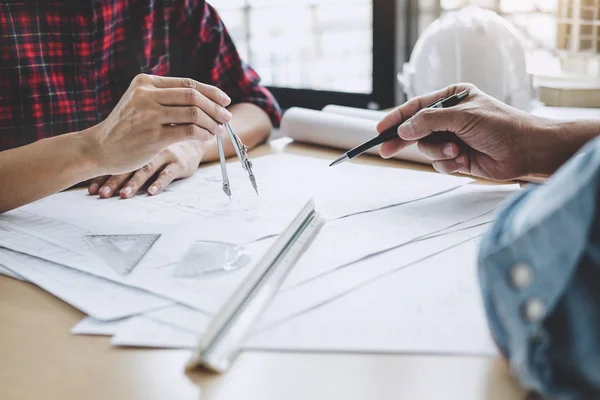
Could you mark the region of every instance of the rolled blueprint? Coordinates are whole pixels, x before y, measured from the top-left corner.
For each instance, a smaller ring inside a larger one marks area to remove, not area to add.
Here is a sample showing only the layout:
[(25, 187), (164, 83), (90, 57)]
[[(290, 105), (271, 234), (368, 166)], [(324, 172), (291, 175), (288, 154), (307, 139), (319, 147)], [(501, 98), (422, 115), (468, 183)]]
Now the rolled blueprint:
[[(281, 122), (281, 131), (283, 135), (299, 142), (331, 147), (346, 151), (368, 140), (377, 135), (375, 120), (343, 115), (338, 113), (318, 111), (294, 107), (286, 111)], [(395, 158), (425, 164), (431, 164), (431, 161), (424, 157), (417, 149), (415, 144), (400, 152)], [(369, 154), (379, 155), (379, 145), (366, 152)]]
[(328, 105), (323, 108), (323, 112), (354, 117), (376, 121), (382, 120), (387, 114), (387, 112), (351, 107), (342, 106), (338, 105)]

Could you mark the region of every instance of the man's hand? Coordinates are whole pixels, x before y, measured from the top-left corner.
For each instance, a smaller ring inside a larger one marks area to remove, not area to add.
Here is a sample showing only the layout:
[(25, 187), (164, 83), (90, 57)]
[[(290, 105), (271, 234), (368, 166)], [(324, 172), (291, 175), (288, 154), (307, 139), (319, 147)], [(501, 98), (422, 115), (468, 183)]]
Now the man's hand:
[[(377, 126), (379, 133), (406, 120), (398, 129), (399, 137), (383, 144), (380, 150), (381, 155), (386, 158), (391, 157), (407, 146), (416, 142), (420, 151), (433, 162), (433, 166), (438, 172), (449, 173), (458, 172), (495, 180), (507, 180), (537, 173), (552, 172), (543, 171), (536, 158), (548, 155), (548, 148), (556, 144), (556, 137), (550, 133), (550, 121), (536, 117), (513, 108), (485, 94), (472, 85), (458, 84), (432, 94), (413, 99), (388, 114)], [(460, 92), (468, 89), (469, 95), (463, 102), (453, 107), (442, 109), (428, 109), (424, 107), (440, 99)]]
[(144, 186), (148, 184), (147, 192), (151, 195), (156, 195), (166, 188), (174, 180), (189, 177), (196, 171), (202, 159), (204, 153), (202, 143), (198, 141), (186, 141), (186, 142), (174, 144), (162, 152), (150, 162), (135, 172), (117, 175), (99, 177), (92, 180), (88, 190), (91, 195), (98, 195), (102, 198), (109, 198), (118, 193), (124, 199), (132, 197)]
[(231, 113), (225, 108), (231, 101), (227, 95), (217, 88), (185, 78), (175, 78), (145, 75), (137, 76), (107, 119), (87, 131), (85, 136), (89, 142), (89, 154), (101, 175), (119, 175), (134, 171), (151, 162), (162, 152), (176, 143), (192, 140), (207, 141), (213, 139), (214, 135), (224, 132), (223, 124), (231, 119)]

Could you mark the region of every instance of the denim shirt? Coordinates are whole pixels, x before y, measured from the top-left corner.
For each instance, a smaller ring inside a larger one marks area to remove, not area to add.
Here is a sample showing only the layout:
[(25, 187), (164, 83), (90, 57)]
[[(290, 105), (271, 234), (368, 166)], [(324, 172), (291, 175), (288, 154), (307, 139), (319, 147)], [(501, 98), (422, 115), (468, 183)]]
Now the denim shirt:
[(500, 214), (481, 244), (479, 256), (479, 279), (489, 324), (497, 345), (510, 362), (512, 369), (526, 388), (536, 391), (545, 397), (575, 399), (600, 399), (600, 221), (598, 217), (600, 180), (600, 137), (586, 146), (543, 185), (531, 185), (517, 195)]

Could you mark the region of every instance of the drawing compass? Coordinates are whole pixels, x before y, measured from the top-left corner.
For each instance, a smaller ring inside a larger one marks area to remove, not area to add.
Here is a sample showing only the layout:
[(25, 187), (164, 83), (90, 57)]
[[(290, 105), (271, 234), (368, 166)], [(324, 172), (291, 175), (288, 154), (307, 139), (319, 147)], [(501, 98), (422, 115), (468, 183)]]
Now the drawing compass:
[[(241, 139), (234, 133), (229, 123), (225, 123), (225, 128), (234, 149), (242, 165), (243, 169), (247, 171), (249, 176), (249, 179), (258, 196), (258, 190), (256, 180), (252, 170), (252, 162), (250, 161), (247, 153), (248, 147), (242, 143)], [(217, 144), (219, 153), (221, 170), (223, 179), (223, 184), (222, 189), (231, 199), (231, 189), (227, 172), (226, 160), (224, 148), (223, 140), (221, 135), (217, 135)]]

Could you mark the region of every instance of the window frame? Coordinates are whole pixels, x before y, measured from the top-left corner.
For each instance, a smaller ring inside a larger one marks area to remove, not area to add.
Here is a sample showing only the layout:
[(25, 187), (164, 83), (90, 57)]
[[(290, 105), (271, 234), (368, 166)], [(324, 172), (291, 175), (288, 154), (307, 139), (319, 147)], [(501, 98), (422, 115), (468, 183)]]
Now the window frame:
[(276, 98), (283, 110), (294, 106), (312, 109), (320, 109), (329, 104), (333, 104), (363, 108), (376, 108), (380, 109), (392, 107), (395, 103), (396, 85), (395, 81), (396, 67), (395, 63), (396, 45), (396, 0), (373, 0), (373, 57), (372, 61), (373, 81), (373, 88), (371, 94), (291, 88), (287, 87), (266, 86)]

